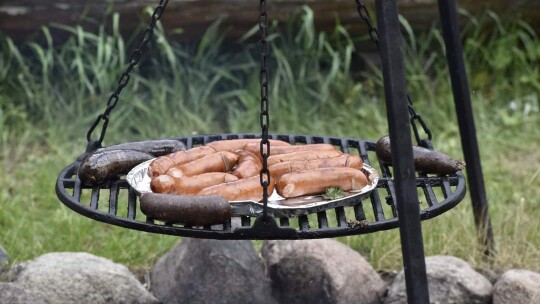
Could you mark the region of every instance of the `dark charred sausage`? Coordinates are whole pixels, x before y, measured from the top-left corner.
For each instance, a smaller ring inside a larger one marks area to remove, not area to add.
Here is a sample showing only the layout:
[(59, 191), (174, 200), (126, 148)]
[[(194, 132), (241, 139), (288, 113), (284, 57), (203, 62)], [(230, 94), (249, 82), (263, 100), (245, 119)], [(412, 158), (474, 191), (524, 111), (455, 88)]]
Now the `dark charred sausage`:
[(157, 193), (142, 193), (140, 200), (140, 207), (142, 212), (148, 217), (152, 219), (173, 223), (181, 223), (193, 226), (205, 226), (224, 223), (230, 219), (231, 215), (231, 206), (223, 197), (215, 196), (209, 196), (199, 197), (184, 195), (177, 195)]
[[(465, 162), (452, 159), (447, 155), (441, 152), (427, 149), (419, 146), (413, 146), (413, 156), (416, 171), (425, 173), (442, 174), (452, 174), (462, 170), (465, 168)], [(390, 140), (389, 136), (384, 136), (377, 141), (376, 146), (376, 154), (381, 162), (392, 165)]]
[(86, 155), (81, 162), (78, 169), (78, 175), (82, 182), (86, 184), (94, 185), (104, 181), (110, 180), (115, 178), (119, 175), (128, 173), (135, 166), (143, 162), (154, 158), (154, 156), (150, 154), (133, 150), (106, 150), (94, 152), (96, 153)]
[(161, 140), (153, 140), (134, 142), (123, 143), (109, 146), (105, 147), (99, 150), (134, 150), (144, 152), (152, 155), (157, 157), (169, 154), (174, 152), (186, 150), (186, 146), (179, 140), (167, 139)]

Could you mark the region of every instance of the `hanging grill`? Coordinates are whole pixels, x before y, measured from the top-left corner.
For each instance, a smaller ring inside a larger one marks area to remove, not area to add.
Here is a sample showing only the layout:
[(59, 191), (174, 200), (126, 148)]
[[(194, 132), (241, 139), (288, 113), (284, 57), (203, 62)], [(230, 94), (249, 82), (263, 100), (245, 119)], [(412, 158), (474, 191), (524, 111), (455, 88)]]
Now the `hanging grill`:
[[(84, 184), (76, 173), (84, 155), (95, 151), (101, 147), (109, 121), (109, 116), (119, 100), (119, 96), (130, 80), (130, 73), (138, 63), (155, 27), (167, 4), (168, 0), (161, 0), (153, 14), (149, 25), (143, 33), (140, 41), (130, 58), (128, 67), (119, 79), (117, 88), (108, 100), (106, 110), (99, 115), (88, 131), (87, 135), (88, 145), (85, 153), (61, 172), (56, 185), (56, 191), (59, 198), (66, 206), (79, 213), (95, 220), (127, 228), (149, 232), (192, 237), (223, 239), (299, 239), (332, 237), (370, 233), (376, 231), (397, 228), (399, 224), (395, 200), (396, 192), (390, 168), (374, 156), (375, 142), (360, 139), (297, 135), (269, 135), (268, 87), (269, 75), (267, 64), (269, 48), (266, 38), (268, 19), (265, 0), (260, 0), (259, 27), (261, 32), (260, 49), (261, 67), (260, 74), (261, 102), (260, 121), (262, 134), (223, 134), (175, 138), (189, 148), (204, 145), (212, 141), (247, 138), (261, 138), (260, 146), (263, 168), (260, 173), (260, 179), (263, 190), (262, 210), (252, 216), (234, 214), (222, 224), (199, 227), (176, 223), (161, 222), (145, 216), (141, 211), (138, 193), (128, 182), (123, 174), (94, 186)], [(262, 152), (270, 149), (269, 139), (277, 139), (293, 144), (304, 144), (321, 143), (332, 144), (345, 153), (358, 153), (365, 164), (370, 165), (370, 155), (380, 174), (375, 190), (366, 195), (347, 198), (340, 204), (330, 204), (322, 208), (308, 209), (297, 216), (277, 213), (278, 217), (271, 220), (274, 215), (268, 213), (268, 182), (270, 175), (267, 162), (268, 154)], [(465, 183), (463, 174), (459, 172), (449, 175), (434, 175), (418, 174), (416, 178), (416, 188), (423, 193), (426, 202), (421, 205), (420, 215), (422, 220), (430, 219), (443, 213), (458, 204), (465, 195)], [(422, 119), (414, 110), (411, 100), (408, 95), (408, 107), (413, 133), (419, 145), (431, 148), (431, 132)], [(379, 47), (379, 39), (377, 29), (373, 26), (367, 9), (361, 1), (356, 0), (359, 15), (367, 24), (371, 40)], [(101, 122), (102, 128), (98, 140), (92, 140), (92, 134)], [(417, 121), (428, 136), (427, 140), (419, 137)]]
[[(376, 143), (359, 139), (297, 135), (268, 135), (272, 139), (278, 139), (294, 144), (326, 143), (334, 145), (346, 153), (358, 153), (367, 165), (379, 166), (381, 175), (376, 189), (370, 193), (369, 200), (354, 202), (347, 207), (341, 206), (294, 218), (283, 217), (275, 219), (278, 223), (261, 221), (248, 216), (233, 216), (224, 224), (201, 227), (193, 227), (180, 224), (160, 222), (147, 217), (139, 209), (139, 197), (123, 176), (118, 176), (117, 180), (109, 181), (93, 187), (83, 185), (77, 175), (78, 162), (71, 164), (61, 172), (56, 185), (56, 191), (61, 201), (72, 210), (98, 221), (132, 229), (156, 233), (192, 237), (223, 239), (300, 239), (334, 237), (347, 235), (364, 234), (398, 227), (397, 209), (394, 201), (395, 191), (390, 168), (386, 165), (378, 162), (374, 153)], [(417, 179), (417, 187), (423, 194), (425, 201), (421, 203), (421, 220), (430, 219), (443, 213), (458, 204), (465, 196), (465, 181), (462, 173), (447, 176), (419, 175)], [(224, 134), (177, 138), (189, 148), (213, 141), (243, 138), (257, 138), (256, 134)]]

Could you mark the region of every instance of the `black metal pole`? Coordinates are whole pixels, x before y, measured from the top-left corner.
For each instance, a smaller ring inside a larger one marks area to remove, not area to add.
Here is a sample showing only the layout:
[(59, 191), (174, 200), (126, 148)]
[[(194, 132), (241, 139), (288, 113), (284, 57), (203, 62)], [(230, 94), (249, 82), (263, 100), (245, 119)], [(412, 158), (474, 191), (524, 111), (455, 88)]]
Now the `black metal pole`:
[(413, 159), (407, 99), (402, 46), (402, 41), (396, 0), (376, 0), (377, 19), (379, 28), (380, 50), (382, 63), (387, 111), (390, 135), (392, 160), (396, 191), (396, 201), (398, 212), (400, 233), (408, 303), (421, 304), (429, 304), (429, 297), (420, 216), (419, 203), (416, 188), (416, 178)]
[(460, 38), (459, 24), (457, 20), (456, 5), (454, 0), (439, 0), (439, 10), (446, 49), (446, 56), (448, 64), (460, 132), (461, 142), (466, 164), (467, 178), (469, 186), (473, 209), (475, 223), (479, 234), (480, 240), (485, 247), (484, 255), (491, 256), (495, 253), (495, 247), (491, 223), (488, 211), (488, 206), (480, 158), (475, 126), (468, 82), (463, 55), (463, 50)]

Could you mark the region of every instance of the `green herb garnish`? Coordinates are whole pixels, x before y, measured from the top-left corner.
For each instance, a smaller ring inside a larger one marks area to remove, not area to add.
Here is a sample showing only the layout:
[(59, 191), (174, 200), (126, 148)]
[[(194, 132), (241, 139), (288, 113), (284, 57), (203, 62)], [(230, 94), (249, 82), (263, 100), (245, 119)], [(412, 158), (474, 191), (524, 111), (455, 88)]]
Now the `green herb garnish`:
[(323, 195), (323, 198), (327, 200), (332, 200), (344, 197), (344, 193), (343, 190), (338, 187), (328, 187)]

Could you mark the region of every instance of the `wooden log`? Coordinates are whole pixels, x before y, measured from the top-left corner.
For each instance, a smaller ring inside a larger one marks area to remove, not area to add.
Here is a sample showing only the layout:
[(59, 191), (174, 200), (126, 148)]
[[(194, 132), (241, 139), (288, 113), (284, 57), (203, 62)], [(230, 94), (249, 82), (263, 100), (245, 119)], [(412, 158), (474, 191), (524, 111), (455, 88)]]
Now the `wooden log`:
[[(95, 0), (91, 1), (81, 0), (62, 0), (58, 1), (34, 0), (2, 0), (0, 4), (0, 31), (17, 40), (26, 38), (29, 34), (38, 32), (42, 26), (54, 23), (71, 25), (82, 24), (86, 30), (93, 31), (103, 22), (110, 22), (110, 12), (120, 13), (121, 29), (123, 33), (130, 33), (140, 24), (144, 7), (154, 7), (159, 1), (141, 0)], [(164, 25), (167, 29), (180, 28), (184, 30), (183, 34), (175, 36), (180, 40), (188, 40), (201, 35), (211, 23), (219, 18), (224, 18), (223, 27), (228, 38), (237, 38), (257, 24), (259, 2), (254, 0), (170, 0), (167, 10), (163, 18)], [(365, 33), (365, 28), (357, 15), (355, 0), (269, 0), (268, 4), (269, 18), (283, 21), (302, 10), (302, 5), (309, 5), (314, 12), (317, 29), (332, 29), (337, 18), (353, 33)], [(499, 13), (515, 12), (516, 16), (532, 22), (533, 26), (540, 26), (540, 0), (502, 0), (482, 1), (458, 0), (459, 5), (472, 13), (479, 12), (487, 7)], [(428, 28), (438, 17), (437, 0), (402, 0), (399, 4), (400, 13), (408, 20), (415, 29)], [(373, 7), (373, 0), (367, 0), (368, 6)]]

